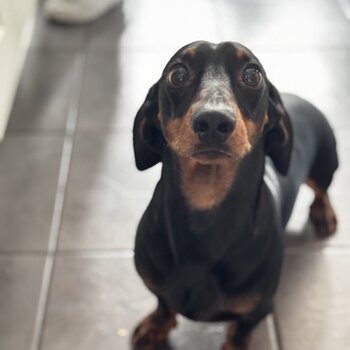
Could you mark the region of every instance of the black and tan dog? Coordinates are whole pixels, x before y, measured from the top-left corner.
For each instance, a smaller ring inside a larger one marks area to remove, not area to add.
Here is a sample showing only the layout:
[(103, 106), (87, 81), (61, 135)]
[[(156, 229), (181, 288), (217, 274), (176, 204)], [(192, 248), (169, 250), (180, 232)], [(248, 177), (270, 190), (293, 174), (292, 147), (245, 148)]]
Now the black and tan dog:
[(159, 81), (151, 87), (146, 99), (137, 114), (134, 125), (134, 149), (138, 169), (144, 170), (159, 162), (163, 163), (161, 178), (157, 185), (152, 199), (140, 222), (137, 233), (135, 251), (136, 268), (146, 285), (158, 298), (158, 308), (136, 328), (132, 340), (134, 349), (157, 349), (158, 345), (164, 343), (170, 330), (176, 325), (175, 314), (179, 313), (193, 320), (208, 321), (230, 321), (227, 339), (222, 349), (248, 349), (250, 331), (271, 311), (273, 297), (278, 283), (283, 257), (283, 232), (292, 210), (299, 186), (305, 181), (315, 192), (315, 199), (310, 209), (310, 218), (320, 236), (329, 236), (336, 230), (336, 218), (328, 198), (327, 191), (338, 164), (334, 136), (324, 116), (308, 102), (292, 95), (280, 95), (274, 86), (270, 83), (260, 62), (248, 49), (237, 43), (227, 42), (216, 44), (205, 42), (195, 42), (179, 50), (167, 64)]

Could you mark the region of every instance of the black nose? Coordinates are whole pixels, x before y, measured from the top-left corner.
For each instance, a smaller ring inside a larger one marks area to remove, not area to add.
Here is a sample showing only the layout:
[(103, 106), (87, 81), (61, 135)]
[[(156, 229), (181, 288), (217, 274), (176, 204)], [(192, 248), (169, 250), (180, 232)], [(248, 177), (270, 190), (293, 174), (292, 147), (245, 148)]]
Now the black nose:
[(209, 112), (203, 112), (197, 115), (193, 118), (192, 127), (194, 131), (198, 136), (200, 140), (206, 143), (217, 144), (225, 142), (232, 133), (235, 127), (235, 120), (233, 116), (229, 116), (221, 112), (211, 111)]

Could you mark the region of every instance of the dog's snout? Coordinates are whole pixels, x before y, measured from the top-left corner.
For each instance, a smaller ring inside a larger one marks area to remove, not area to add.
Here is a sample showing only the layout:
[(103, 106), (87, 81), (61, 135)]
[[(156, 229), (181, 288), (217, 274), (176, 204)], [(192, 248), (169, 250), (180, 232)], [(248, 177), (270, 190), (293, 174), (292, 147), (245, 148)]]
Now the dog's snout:
[(225, 142), (232, 133), (235, 127), (235, 119), (233, 115), (232, 116), (225, 113), (214, 111), (207, 111), (199, 114), (193, 118), (192, 128), (202, 142), (213, 144), (217, 144)]

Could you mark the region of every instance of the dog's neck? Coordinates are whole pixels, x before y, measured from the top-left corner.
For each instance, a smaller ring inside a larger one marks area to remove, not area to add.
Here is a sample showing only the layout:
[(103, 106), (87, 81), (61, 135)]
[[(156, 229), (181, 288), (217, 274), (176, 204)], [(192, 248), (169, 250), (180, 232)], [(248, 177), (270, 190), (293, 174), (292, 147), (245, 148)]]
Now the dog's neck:
[(207, 215), (211, 213), (220, 214), (219, 216), (227, 214), (232, 217), (239, 216), (241, 220), (247, 219), (251, 215), (255, 208), (260, 186), (263, 180), (265, 156), (262, 144), (257, 144), (251, 152), (243, 159), (239, 162), (231, 161), (222, 164), (204, 165), (190, 159), (183, 159), (179, 158), (169, 149), (165, 150), (168, 154), (164, 157), (162, 178), (165, 194), (164, 200), (169, 197), (171, 201), (182, 203), (181, 210), (186, 210), (197, 215)]

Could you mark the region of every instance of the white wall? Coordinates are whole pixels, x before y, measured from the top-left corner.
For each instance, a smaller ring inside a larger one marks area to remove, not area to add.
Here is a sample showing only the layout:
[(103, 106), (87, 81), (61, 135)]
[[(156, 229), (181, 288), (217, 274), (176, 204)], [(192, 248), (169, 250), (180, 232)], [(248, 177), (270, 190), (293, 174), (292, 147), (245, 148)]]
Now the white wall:
[(0, 140), (3, 138), (13, 101), (28, 45), (30, 40), (34, 19), (36, 7), (36, 0), (0, 0)]

